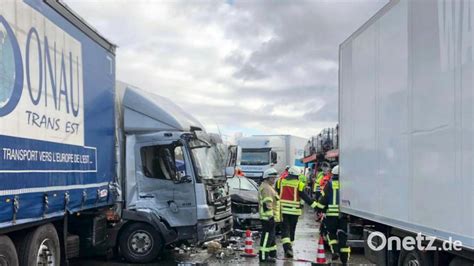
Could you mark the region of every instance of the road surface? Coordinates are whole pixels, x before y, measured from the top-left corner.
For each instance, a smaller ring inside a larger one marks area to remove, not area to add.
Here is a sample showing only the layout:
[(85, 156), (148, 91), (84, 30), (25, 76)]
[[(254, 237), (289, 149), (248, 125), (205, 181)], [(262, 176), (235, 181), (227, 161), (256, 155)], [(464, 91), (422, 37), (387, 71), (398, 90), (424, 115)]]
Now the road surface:
[[(218, 265), (222, 264), (229, 265), (259, 265), (258, 258), (244, 258), (239, 255), (243, 252), (230, 249), (223, 249), (223, 254), (222, 258), (217, 258), (216, 254), (208, 254), (206, 249), (198, 248), (194, 248), (181, 254), (174, 249), (167, 249), (162, 257), (155, 262), (147, 265)], [(283, 251), (278, 238), (277, 243), (279, 247), (278, 254), (279, 259), (276, 264), (288, 266), (293, 265), (311, 265), (310, 261), (315, 261), (317, 248), (317, 240), (319, 236), (319, 231), (313, 219), (314, 213), (310, 210), (306, 209), (305, 214), (301, 217), (297, 227), (296, 236), (294, 247), (295, 259), (291, 261), (283, 259)], [(71, 263), (75, 266), (83, 265), (92, 266), (118, 266), (133, 265), (124, 262), (119, 259), (108, 261), (102, 258), (76, 260)], [(374, 265), (364, 258), (363, 254), (352, 252), (349, 265)], [(258, 249), (258, 239), (257, 236), (254, 240), (255, 253)], [(238, 243), (242, 245), (244, 238), (240, 238)], [(326, 257), (330, 263), (330, 254), (326, 253)], [(341, 263), (339, 261), (331, 263), (336, 265)]]

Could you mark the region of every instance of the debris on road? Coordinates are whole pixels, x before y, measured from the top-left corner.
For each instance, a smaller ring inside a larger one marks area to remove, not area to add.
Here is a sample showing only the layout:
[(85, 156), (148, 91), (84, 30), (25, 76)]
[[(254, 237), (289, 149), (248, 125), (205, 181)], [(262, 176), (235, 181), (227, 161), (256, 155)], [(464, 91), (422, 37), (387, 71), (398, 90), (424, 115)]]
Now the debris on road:
[(206, 246), (208, 254), (217, 254), (222, 248), (222, 244), (216, 241), (210, 241), (203, 244)]

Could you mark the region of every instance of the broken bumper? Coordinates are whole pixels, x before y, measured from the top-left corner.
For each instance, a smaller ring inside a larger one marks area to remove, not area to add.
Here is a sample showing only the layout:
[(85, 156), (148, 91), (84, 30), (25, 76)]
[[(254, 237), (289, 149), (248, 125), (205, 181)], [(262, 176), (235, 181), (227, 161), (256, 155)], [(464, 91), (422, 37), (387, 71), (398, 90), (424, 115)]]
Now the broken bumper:
[(228, 217), (217, 221), (211, 220), (200, 221), (198, 225), (198, 241), (202, 243), (208, 241), (221, 238), (228, 236), (231, 232), (233, 225), (233, 221), (232, 216), (228, 216)]

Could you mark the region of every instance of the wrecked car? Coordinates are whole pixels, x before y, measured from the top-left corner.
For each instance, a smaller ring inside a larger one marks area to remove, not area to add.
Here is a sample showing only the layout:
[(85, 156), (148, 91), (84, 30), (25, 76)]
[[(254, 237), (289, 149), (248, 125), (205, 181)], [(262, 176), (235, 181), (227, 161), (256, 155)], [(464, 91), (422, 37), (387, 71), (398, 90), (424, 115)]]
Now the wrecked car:
[(234, 228), (245, 229), (257, 229), (261, 228), (261, 224), (259, 219), (258, 206), (258, 185), (252, 180), (242, 176), (237, 176), (228, 179), (227, 182), (229, 186), (229, 190), (231, 198), (231, 205), (234, 223)]

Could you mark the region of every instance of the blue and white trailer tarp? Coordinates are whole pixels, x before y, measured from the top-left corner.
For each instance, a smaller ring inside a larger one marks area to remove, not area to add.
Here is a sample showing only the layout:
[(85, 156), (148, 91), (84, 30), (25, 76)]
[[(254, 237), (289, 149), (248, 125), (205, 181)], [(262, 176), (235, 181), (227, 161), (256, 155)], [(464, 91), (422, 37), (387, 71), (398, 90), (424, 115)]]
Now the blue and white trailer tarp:
[(115, 179), (114, 134), (114, 105), (115, 65), (114, 46), (100, 36), (73, 13), (57, 1), (26, 0), (22, 1), (0, 1), (0, 228), (22, 223), (63, 215), (66, 210), (73, 212), (111, 204), (113, 200), (109, 192), (109, 184)]

